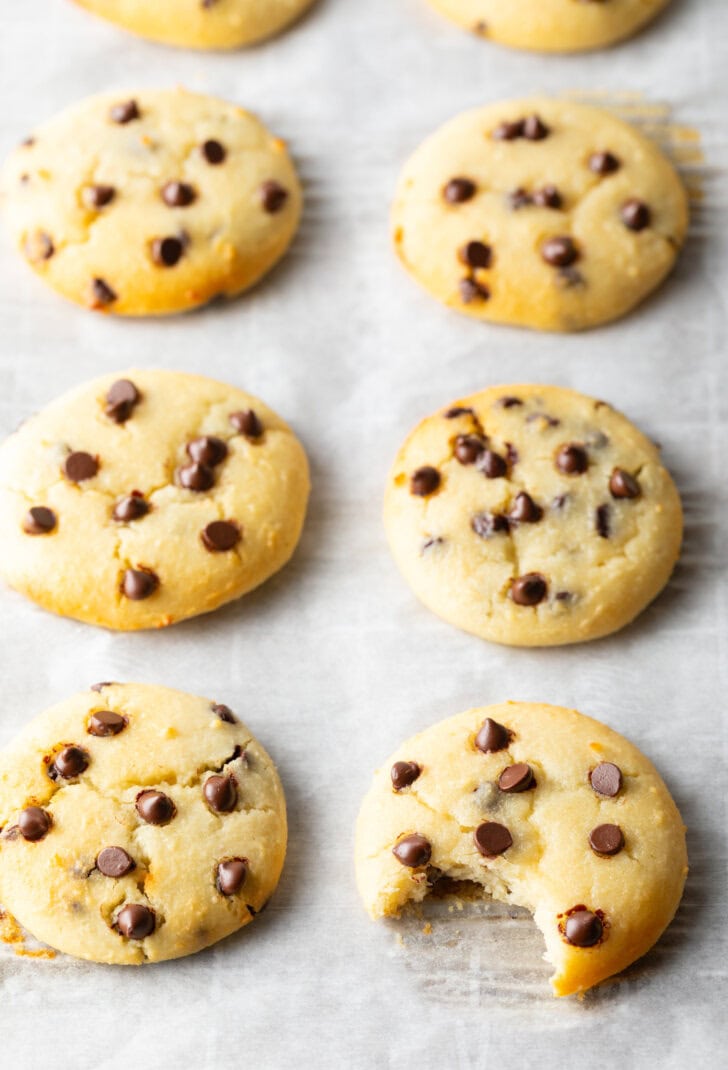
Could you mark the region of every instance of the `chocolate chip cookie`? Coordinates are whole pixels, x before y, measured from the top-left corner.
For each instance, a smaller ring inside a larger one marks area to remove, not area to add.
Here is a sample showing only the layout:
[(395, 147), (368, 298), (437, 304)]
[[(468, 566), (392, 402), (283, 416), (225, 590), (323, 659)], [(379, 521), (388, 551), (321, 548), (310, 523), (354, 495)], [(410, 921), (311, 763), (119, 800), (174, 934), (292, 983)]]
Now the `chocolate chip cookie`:
[(68, 954), (104, 963), (135, 964), (164, 960), (194, 953), (248, 924), (264, 908), (278, 881), (286, 850), (286, 811), (282, 787), (270, 757), (228, 706), (154, 685), (101, 683), (57, 705), (33, 720), (0, 754), (0, 901), (35, 937)]
[(598, 638), (627, 625), (652, 601), (667, 582), (680, 552), (683, 514), (677, 489), (660, 460), (658, 448), (610, 405), (560, 387), (537, 385), (492, 387), (461, 400), (422, 421), (403, 444), (391, 471), (386, 492), (384, 518), (391, 549), (403, 574), (423, 603), (452, 624), (489, 640), (517, 646), (557, 645)]
[(551, 331), (576, 331), (610, 321), (626, 314), (658, 286), (673, 266), (686, 232), (688, 216), (686, 193), (674, 168), (648, 138), (607, 111), (560, 100), (539, 97), (496, 104), (459, 115), (428, 138), (403, 167), (391, 216), (395, 250), (410, 274), (445, 304), (475, 318)]
[(231, 386), (191, 374), (137, 369), (97, 379), (68, 393), (28, 420), (0, 448), (0, 573), (8, 583), (49, 610), (87, 622), (121, 630), (160, 627), (215, 608), (252, 590), (284, 565), (293, 553), (302, 529), (309, 489), (308, 466), (303, 448), (286, 424), (261, 401)]
[(294, 21), (312, 4), (313, 0), (155, 0), (154, 4), (146, 0), (76, 0), (82, 7), (115, 23), (136, 34), (168, 44), (201, 49), (230, 49), (260, 41), (277, 33)]
[(283, 256), (298, 226), (302, 199), (298, 179), (283, 142), (271, 135), (254, 116), (231, 103), (179, 89), (99, 95), (80, 102), (40, 127), (14, 151), (5, 165), (1, 184), (8, 222), (24, 260), (56, 291), (89, 309), (131, 316), (159, 315), (192, 309), (222, 295), (231, 296), (253, 285)]
[(429, 0), (432, 5), (454, 21), (476, 34), (505, 45), (545, 52), (573, 52), (604, 47), (632, 35), (653, 18), (666, 6), (669, 0), (508, 0), (507, 4), (499, 0)]
[(357, 881), (366, 908), (374, 918), (398, 914), (407, 902), (421, 902), (440, 881), (470, 881), (490, 897), (530, 909), (546, 941), (546, 957), (555, 970), (551, 985), (557, 996), (583, 991), (627, 967), (653, 945), (670, 922), (680, 901), (687, 871), (685, 835), (681, 817), (663, 781), (647, 758), (618, 733), (576, 711), (542, 704), (508, 703), (468, 711), (436, 724), (403, 744), (378, 771), (359, 814), (356, 843)]

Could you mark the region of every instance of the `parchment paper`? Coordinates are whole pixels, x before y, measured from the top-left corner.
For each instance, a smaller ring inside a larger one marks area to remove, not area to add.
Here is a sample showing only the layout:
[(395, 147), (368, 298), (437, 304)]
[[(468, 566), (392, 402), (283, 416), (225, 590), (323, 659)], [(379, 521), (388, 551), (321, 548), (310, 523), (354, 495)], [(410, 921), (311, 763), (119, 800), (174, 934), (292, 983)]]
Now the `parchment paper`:
[[(143, 969), (94, 966), (62, 957), (34, 961), (0, 947), (0, 1064), (19, 1068), (378, 1068), (436, 1070), (510, 1066), (682, 1069), (725, 1065), (726, 1021), (726, 522), (726, 265), (720, 250), (726, 226), (726, 113), (728, 14), (724, 0), (676, 0), (650, 30), (617, 48), (588, 56), (544, 57), (509, 51), (470, 37), (432, 12), (423, 0), (322, 0), (294, 30), (265, 46), (229, 55), (205, 55), (156, 47), (92, 18), (66, 0), (4, 3), (0, 50), (0, 149), (4, 154), (37, 123), (72, 101), (98, 91), (180, 83), (243, 103), (289, 141), (307, 188), (306, 220), (292, 253), (267, 281), (241, 300), (184, 317), (137, 324), (89, 314), (56, 298), (19, 261), (5, 236), (0, 244), (0, 432), (64, 390), (94, 375), (136, 364), (200, 371), (256, 392), (294, 424), (311, 455), (314, 489), (303, 541), (291, 566), (253, 595), (219, 612), (156, 634), (116, 635), (49, 615), (2, 589), (0, 744), (46, 706), (101, 678), (155, 681), (213, 697), (237, 710), (278, 761), (290, 808), (290, 850), (281, 886), (266, 913), (240, 935), (190, 959)], [(429, 908), (434, 932), (424, 936), (422, 918), (375, 926), (361, 909), (353, 882), (352, 835), (357, 808), (374, 769), (404, 737), (463, 708), (508, 698), (572, 704), (629, 736), (657, 763), (688, 823), (691, 873), (678, 919), (646, 960), (583, 1000), (551, 998), (540, 936), (528, 916), (499, 907)], [(683, 559), (666, 593), (633, 626), (608, 640), (554, 651), (509, 650), (463, 635), (422, 609), (397, 573), (386, 548), (379, 512), (385, 475), (399, 442), (419, 417), (486, 383), (532, 381), (564, 384), (613, 401), (660, 443), (685, 499), (687, 530)], [(638, 312), (613, 326), (570, 338), (481, 325), (442, 309), (402, 272), (389, 248), (386, 214), (399, 166), (425, 134), (466, 106), (541, 90), (633, 91), (674, 107), (677, 122), (699, 129), (707, 162), (688, 177), (704, 182), (692, 237), (670, 282)]]

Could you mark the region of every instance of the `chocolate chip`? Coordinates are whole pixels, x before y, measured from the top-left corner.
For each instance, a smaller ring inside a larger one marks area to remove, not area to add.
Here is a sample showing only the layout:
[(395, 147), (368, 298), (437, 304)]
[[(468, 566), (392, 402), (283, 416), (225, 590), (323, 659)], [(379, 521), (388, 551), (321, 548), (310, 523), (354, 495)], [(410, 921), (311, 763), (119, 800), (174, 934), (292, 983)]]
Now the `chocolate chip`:
[(639, 497), (641, 492), (640, 486), (636, 478), (623, 469), (615, 468), (612, 473), (609, 483), (609, 489), (612, 496), (616, 499), (633, 499)]
[(175, 817), (176, 807), (172, 799), (161, 791), (149, 789), (141, 792), (136, 796), (135, 807), (138, 814), (146, 823), (158, 826), (166, 825)]
[(143, 600), (154, 594), (158, 588), (160, 583), (158, 576), (152, 570), (142, 569), (128, 569), (124, 571), (121, 589), (123, 594), (131, 600)]
[(472, 268), (489, 268), (492, 263), (492, 247), (480, 241), (470, 241), (460, 248), (458, 252), (458, 257), (463, 264)]
[(530, 424), (530, 423), (538, 421), (544, 421), (549, 429), (560, 425), (560, 420), (544, 412), (535, 412), (529, 414), (526, 418), (526, 422)]
[(141, 904), (128, 904), (120, 910), (116, 920), (116, 926), (120, 934), (128, 939), (142, 940), (153, 933), (156, 925), (156, 915), (152, 909)]
[(522, 399), (514, 396), (502, 396), (498, 402), (499, 406), (506, 409), (523, 405)]
[(229, 421), (235, 430), (249, 439), (255, 439), (259, 438), (263, 435), (264, 429), (262, 422), (253, 409), (232, 413), (229, 417)]
[(494, 514), (483, 512), (474, 516), (471, 521), (471, 528), (481, 538), (488, 539), (499, 533), (508, 533), (510, 529), (509, 519), (501, 514)]
[(524, 135), (524, 120), (518, 120), (516, 121), (505, 121), (499, 124), (492, 132), (491, 137), (496, 140), (516, 140)]
[(571, 265), (578, 259), (579, 253), (573, 239), (567, 236), (554, 236), (544, 241), (541, 246), (541, 254), (544, 261), (553, 266), (564, 267)]
[(422, 466), (413, 473), (410, 480), (410, 490), (412, 494), (423, 497), (433, 494), (439, 488), (441, 481), (441, 476), (437, 469), (431, 466)]
[(507, 197), (508, 203), (512, 210), (518, 210), (531, 204), (532, 200), (531, 196), (524, 188), (520, 187), (509, 193)]
[(206, 780), (203, 787), (203, 795), (210, 809), (217, 813), (224, 813), (232, 811), (236, 807), (237, 797), (237, 790), (235, 778), (229, 776), (213, 775)]
[(498, 823), (489, 821), (481, 824), (475, 829), (473, 837), (475, 845), (482, 856), (492, 858), (502, 854), (512, 846), (513, 842), (511, 834), (506, 827)]
[(580, 475), (587, 471), (588, 465), (588, 455), (585, 449), (580, 445), (572, 443), (564, 445), (558, 450), (555, 460), (556, 466), (562, 473), (570, 475)]
[(536, 141), (544, 139), (549, 135), (550, 130), (543, 122), (538, 115), (534, 114), (523, 121), (523, 137), (529, 140)]
[[(87, 732), (96, 737), (105, 737), (117, 735), (127, 726), (127, 719), (122, 715), (116, 712), (109, 710), (97, 710), (90, 716), (87, 726)], [(95, 685), (93, 691), (99, 686)]]
[(422, 771), (421, 767), (417, 762), (403, 761), (395, 762), (391, 769), (391, 779), (394, 791), (399, 792), (408, 787), (418, 779)]
[(622, 786), (622, 776), (621, 771), (617, 765), (609, 762), (602, 762), (590, 772), (589, 779), (592, 789), (599, 795), (611, 798), (618, 796)]
[(512, 735), (506, 727), (490, 718), (486, 718), (476, 736), (474, 742), (477, 749), (484, 753), (493, 753), (507, 748)]
[(123, 424), (131, 417), (134, 407), (141, 401), (141, 395), (134, 383), (129, 380), (123, 379), (113, 383), (106, 395), (105, 415), (116, 423)]
[(112, 514), (113, 519), (118, 522), (131, 522), (147, 515), (150, 510), (150, 505), (139, 492), (134, 492), (130, 495), (122, 498), (116, 502)]
[(620, 166), (620, 162), (618, 158), (609, 151), (600, 151), (592, 154), (589, 158), (588, 165), (591, 171), (602, 176), (616, 172)]
[(522, 523), (536, 523), (543, 517), (543, 509), (537, 505), (527, 492), (520, 492), (516, 497), (509, 513), (509, 518), (511, 522)]
[(161, 190), (161, 196), (165, 204), (171, 207), (186, 207), (193, 203), (196, 198), (196, 192), (194, 188), (191, 184), (185, 182), (173, 180), (166, 183)]
[(460, 281), (459, 286), (460, 297), (464, 304), (469, 304), (479, 301), (487, 301), (490, 297), (490, 291), (487, 286), (471, 278), (465, 278)]
[(88, 453), (81, 451), (76, 451), (70, 453), (66, 458), (63, 465), (63, 469), (64, 473), (69, 480), (74, 483), (78, 483), (86, 481), (92, 478), (97, 474), (99, 467), (97, 459)]
[(460, 464), (465, 465), (470, 465), (475, 463), (486, 447), (486, 440), (480, 436), (476, 435), (459, 435), (456, 439), (454, 449), (454, 455)]
[(177, 472), (177, 478), (178, 482), (182, 487), (198, 492), (203, 492), (209, 490), (214, 484), (214, 471), (204, 464), (194, 463), (189, 465), (181, 467)]
[(274, 180), (266, 180), (260, 187), (260, 196), (261, 204), (265, 212), (269, 214), (276, 214), (283, 208), (289, 196), (288, 191)]
[(507, 465), (505, 459), (498, 454), (487, 448), (481, 452), (476, 461), (476, 468), (480, 471), (489, 479), (501, 478), (505, 476), (507, 472)]
[(91, 307), (96, 309), (104, 307), (113, 303), (117, 300), (117, 294), (107, 282), (103, 278), (97, 277), (92, 280), (91, 287)]
[(590, 947), (599, 942), (603, 933), (603, 925), (599, 917), (594, 913), (584, 908), (576, 910), (567, 918), (564, 929), (564, 935), (569, 943), (578, 947)]
[(25, 533), (32, 535), (40, 535), (47, 534), (53, 531), (57, 524), (57, 519), (55, 513), (49, 508), (41, 506), (34, 506), (29, 509), (23, 521), (23, 529)]
[(112, 686), (112, 681), (105, 681), (103, 682), (99, 682), (91, 685), (90, 690), (99, 693), (107, 687)]
[(535, 786), (534, 772), (527, 763), (516, 763), (505, 768), (500, 775), (498, 779), (498, 786), (501, 791), (505, 793), (521, 793)]
[(53, 242), (49, 235), (41, 231), (36, 231), (27, 237), (24, 243), (24, 249), (26, 257), (31, 263), (39, 263), (50, 259), (53, 255), (55, 250)]
[(123, 848), (116, 846), (111, 846), (103, 849), (96, 858), (96, 867), (103, 875), (113, 878), (119, 878), (129, 873), (135, 869), (136, 863)]
[(625, 226), (632, 231), (639, 232), (646, 228), (650, 225), (651, 217), (650, 210), (646, 204), (638, 199), (632, 198), (625, 202), (620, 209), (620, 216)]
[(450, 180), (443, 189), (442, 194), (445, 200), (451, 204), (460, 204), (471, 200), (475, 195), (477, 187), (473, 181), (467, 178), (461, 177), (457, 177)]
[(556, 209), (560, 209), (563, 203), (561, 195), (555, 186), (551, 185), (546, 185), (533, 193), (531, 198), (532, 202), (535, 206)]
[(606, 504), (599, 505), (595, 512), (595, 527), (599, 536), (603, 538), (608, 539), (610, 535), (610, 507)]
[(514, 579), (510, 589), (511, 598), (517, 604), (523, 606), (534, 606), (543, 601), (547, 593), (547, 582), (541, 573), (528, 573)]
[(83, 187), (82, 198), (86, 207), (92, 209), (99, 209), (108, 205), (113, 201), (116, 191), (114, 186), (100, 184)]
[(223, 162), (226, 157), (226, 151), (222, 144), (218, 141), (213, 139), (208, 139), (200, 147), (201, 152), (205, 160), (212, 165), (217, 165)]
[(592, 829), (589, 835), (589, 844), (593, 851), (599, 855), (611, 857), (617, 854), (623, 849), (625, 842), (621, 828), (614, 824), (603, 824)]
[(557, 285), (563, 289), (570, 289), (576, 286), (583, 285), (585, 282), (584, 277), (580, 271), (573, 267), (567, 267), (558, 269), (555, 277)]
[(232, 521), (213, 521), (204, 528), (201, 534), (201, 539), (206, 549), (211, 552), (226, 552), (231, 550), (240, 542), (241, 534), (238, 525)]
[(151, 246), (152, 259), (157, 265), (167, 267), (172, 267), (176, 265), (182, 257), (184, 250), (184, 244), (176, 237), (169, 236), (162, 238), (157, 238), (153, 239)]
[(17, 824), (23, 837), (26, 841), (35, 842), (41, 840), (50, 830), (52, 823), (51, 815), (45, 810), (37, 806), (30, 806), (20, 812)]
[(519, 459), (519, 455), (518, 451), (512, 443), (508, 442), (505, 443), (506, 449), (506, 459), (507, 465), (511, 467), (517, 463)]
[(140, 112), (136, 101), (132, 99), (112, 106), (109, 112), (109, 118), (114, 122), (120, 124), (125, 124), (129, 122), (140, 118)]
[(186, 451), (192, 461), (210, 467), (214, 467), (221, 463), (227, 456), (228, 448), (224, 440), (213, 436), (201, 436), (189, 442), (186, 447)]
[(216, 886), (221, 895), (230, 896), (236, 894), (242, 887), (246, 879), (248, 871), (248, 860), (241, 858), (235, 858), (222, 861), (218, 865), (216, 875)]
[(49, 769), (49, 776), (54, 769), (56, 775), (64, 779), (74, 779), (81, 775), (88, 767), (90, 760), (88, 752), (77, 745), (67, 745), (55, 755), (53, 762)]
[(462, 416), (469, 415), (474, 417), (474, 410), (468, 407), (454, 406), (446, 411), (443, 415), (445, 419), (454, 419)]
[(224, 704), (213, 704), (212, 710), (223, 722), (233, 724), (238, 723), (237, 719), (230, 708)]
[(416, 868), (427, 865), (431, 858), (432, 850), (430, 842), (424, 837), (415, 833), (406, 836), (397, 842), (391, 851), (401, 864), (410, 868)]

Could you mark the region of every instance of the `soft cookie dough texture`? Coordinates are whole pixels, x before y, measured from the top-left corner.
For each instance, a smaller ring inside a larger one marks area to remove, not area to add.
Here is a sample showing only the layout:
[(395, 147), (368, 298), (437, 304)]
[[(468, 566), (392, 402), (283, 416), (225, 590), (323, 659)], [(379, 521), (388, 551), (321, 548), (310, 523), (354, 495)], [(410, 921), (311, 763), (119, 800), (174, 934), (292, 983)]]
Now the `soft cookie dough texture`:
[(276, 887), (285, 857), (287, 831), (284, 793), (271, 758), (227, 707), (164, 687), (136, 684), (100, 684), (57, 705), (33, 720), (0, 754), (0, 901), (35, 937), (70, 955), (105, 963), (134, 964), (164, 960), (196, 952), (248, 924), (265, 905)]
[(75, 0), (80, 6), (115, 23), (136, 34), (167, 44), (200, 49), (230, 49), (260, 41), (277, 33), (294, 21), (312, 4), (314, 0), (150, 0)]
[(463, 27), (496, 42), (509, 46), (540, 51), (569, 52), (600, 48), (630, 36), (658, 14), (670, 0), (506, 0), (429, 0), (434, 7)]
[(551, 982), (556, 996), (582, 991), (627, 967), (654, 944), (675, 914), (687, 874), (685, 836), (680, 814), (655, 768), (632, 744), (604, 725), (573, 710), (541, 704), (507, 703), (464, 712), (437, 724), (404, 743), (377, 772), (358, 819), (356, 843), (357, 880), (364, 904), (373, 918), (396, 915), (407, 902), (420, 902), (441, 878), (474, 882), (493, 898), (529, 908), (546, 941), (546, 957), (556, 970)]
[(557, 645), (598, 638), (627, 625), (664, 587), (678, 558), (682, 533), (682, 509), (676, 486), (660, 461), (658, 448), (612, 406), (564, 388), (538, 385), (492, 387), (462, 399), (421, 422), (409, 436), (393, 463), (385, 495), (384, 520), (394, 560), (419, 598), (446, 621), (488, 640), (519, 646)]
[(281, 258), (298, 227), (302, 201), (300, 186), (284, 142), (270, 134), (254, 116), (231, 103), (179, 89), (110, 93), (81, 101), (40, 127), (13, 152), (5, 165), (1, 186), (7, 220), (23, 257), (50, 286), (72, 301), (95, 310), (132, 316), (172, 314), (199, 306), (220, 295), (231, 296), (253, 285)]
[(89, 382), (64, 395), (24, 423), (0, 448), (0, 572), (8, 583), (49, 610), (87, 622), (121, 630), (161, 627), (212, 609), (255, 588), (285, 564), (292, 555), (302, 529), (309, 490), (308, 464), (303, 448), (288, 426), (261, 401), (231, 386), (198, 376), (168, 371), (135, 369)]
[(491, 105), (461, 114), (434, 133), (412, 155), (401, 174), (392, 211), (394, 248), (406, 268), (424, 287), (445, 304), (476, 318), (552, 331), (576, 331), (619, 318), (641, 302), (669, 273), (685, 236), (688, 218), (687, 195), (675, 170), (652, 141), (607, 111), (556, 99), (536, 97)]

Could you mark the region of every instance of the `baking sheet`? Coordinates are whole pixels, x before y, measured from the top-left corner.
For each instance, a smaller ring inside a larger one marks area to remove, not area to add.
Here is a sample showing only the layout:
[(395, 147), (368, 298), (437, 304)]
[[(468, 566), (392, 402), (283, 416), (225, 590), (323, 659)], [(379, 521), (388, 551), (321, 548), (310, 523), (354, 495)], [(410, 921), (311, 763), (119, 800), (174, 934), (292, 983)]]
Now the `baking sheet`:
[[(154, 681), (214, 697), (237, 710), (279, 762), (290, 810), (290, 848), (282, 883), (267, 912), (244, 932), (193, 958), (140, 970), (22, 957), (0, 944), (1, 1063), (30, 1070), (51, 1064), (78, 1068), (155, 1067), (481, 1068), (537, 1060), (542, 1068), (722, 1066), (727, 986), (725, 918), (726, 862), (726, 450), (726, 125), (728, 14), (723, 0), (676, 0), (650, 30), (619, 48), (587, 56), (541, 57), (501, 49), (470, 37), (434, 14), (422, 0), (322, 0), (290, 34), (248, 52), (214, 56), (171, 50), (135, 39), (60, 0), (5, 4), (0, 54), (0, 150), (4, 154), (38, 122), (68, 103), (96, 91), (180, 83), (243, 103), (289, 141), (307, 188), (307, 210), (300, 236), (286, 261), (248, 297), (187, 316), (143, 324), (93, 316), (54, 297), (17, 259), (5, 236), (0, 244), (0, 432), (8, 434), (26, 414), (86, 377), (139, 364), (204, 372), (256, 392), (293, 424), (311, 454), (314, 488), (305, 535), (292, 565), (237, 605), (158, 634), (115, 635), (47, 615), (12, 592), (2, 589), (0, 744), (44, 707), (100, 678)], [(510, 698), (574, 705), (631, 737), (659, 766), (689, 825), (690, 878), (678, 918), (653, 952), (619, 978), (580, 1000), (551, 998), (540, 936), (527, 915), (495, 905), (427, 907), (426, 917), (375, 925), (362, 912), (353, 882), (351, 830), (372, 771), (406, 735), (469, 706)], [(421, 416), (487, 383), (530, 381), (564, 384), (612, 401), (659, 441), (684, 497), (687, 527), (684, 555), (669, 589), (630, 629), (594, 644), (544, 651), (508, 650), (459, 633), (421, 608), (396, 572), (385, 545), (379, 510), (387, 468), (403, 436)], [(674, 121), (700, 133), (705, 160), (686, 161), (691, 183), (703, 188), (690, 241), (671, 280), (642, 310), (615, 325), (577, 336), (549, 336), (473, 323), (441, 308), (404, 275), (389, 250), (386, 218), (397, 169), (423, 136), (464, 107), (541, 90), (633, 94), (674, 108)]]

